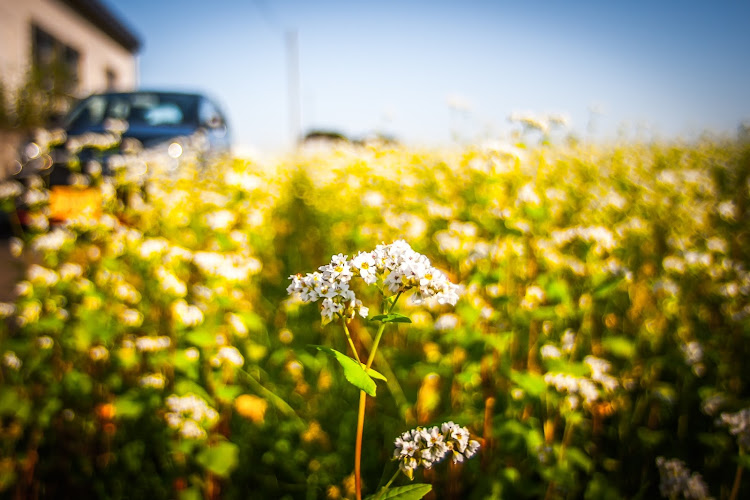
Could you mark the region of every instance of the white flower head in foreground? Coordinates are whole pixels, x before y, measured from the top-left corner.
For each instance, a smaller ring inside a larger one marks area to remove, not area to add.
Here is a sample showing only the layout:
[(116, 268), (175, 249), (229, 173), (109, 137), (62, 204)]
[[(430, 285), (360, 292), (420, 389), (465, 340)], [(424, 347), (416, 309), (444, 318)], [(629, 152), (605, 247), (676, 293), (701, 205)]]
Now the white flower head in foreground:
[(329, 264), (320, 267), (318, 271), (304, 276), (300, 274), (290, 276), (292, 282), (287, 289), (288, 294), (297, 296), (304, 302), (316, 302), (321, 299), (321, 312), (324, 324), (338, 317), (351, 318), (357, 314), (367, 318), (368, 311), (350, 288), (350, 282), (355, 277), (360, 277), (366, 284), (378, 286), (385, 294), (397, 295), (414, 289), (416, 302), (420, 303), (427, 298), (435, 298), (438, 303), (455, 305), (458, 300), (458, 286), (450, 282), (445, 274), (432, 266), (428, 258), (416, 252), (403, 240), (398, 240), (388, 245), (380, 244), (372, 252), (361, 252), (350, 260), (343, 254), (334, 255)]
[(400, 470), (411, 479), (415, 470), (421, 466), (427, 469), (446, 458), (451, 457), (453, 463), (459, 463), (475, 455), (480, 446), (479, 442), (470, 439), (470, 435), (467, 429), (452, 422), (447, 422), (438, 427), (426, 428), (418, 427), (404, 433), (394, 441), (394, 452), (393, 459), (398, 460)]

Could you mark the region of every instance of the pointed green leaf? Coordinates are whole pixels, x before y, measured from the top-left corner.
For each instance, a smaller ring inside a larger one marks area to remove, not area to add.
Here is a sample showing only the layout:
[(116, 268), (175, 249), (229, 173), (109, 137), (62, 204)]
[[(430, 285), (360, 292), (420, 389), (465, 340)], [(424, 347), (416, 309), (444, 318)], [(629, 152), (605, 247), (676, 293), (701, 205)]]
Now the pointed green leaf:
[(387, 378), (383, 375), (372, 368), (368, 368), (370, 369), (366, 369), (367, 373), (371, 378), (381, 380), (387, 382)]
[(376, 384), (368, 374), (360, 363), (353, 359), (331, 348), (324, 346), (315, 345), (314, 347), (334, 358), (338, 361), (344, 371), (345, 378), (353, 385), (374, 398), (376, 395)]
[(369, 319), (372, 321), (380, 321), (384, 323), (390, 323), (388, 322), (397, 323), (410, 323), (412, 322), (410, 318), (406, 316), (400, 314), (394, 313), (384, 314), (374, 316)]
[(377, 498), (379, 500), (421, 500), (425, 495), (431, 491), (431, 485), (418, 483), (416, 484), (411, 484), (390, 489), (380, 496), (376, 495), (369, 496), (366, 500), (373, 500)]

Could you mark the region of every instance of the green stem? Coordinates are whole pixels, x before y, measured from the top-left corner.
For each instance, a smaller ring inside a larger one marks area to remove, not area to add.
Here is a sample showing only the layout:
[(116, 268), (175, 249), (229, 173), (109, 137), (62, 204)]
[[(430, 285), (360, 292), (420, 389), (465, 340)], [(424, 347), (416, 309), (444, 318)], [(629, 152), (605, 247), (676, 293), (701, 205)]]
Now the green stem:
[(360, 391), (360, 395), (358, 413), (357, 430), (355, 448), (355, 482), (356, 500), (362, 500), (361, 489), (361, 454), (363, 434), (364, 421), (366, 401), (366, 394), (364, 391)]
[(740, 463), (737, 467), (735, 478), (730, 496), (730, 500), (736, 500), (738, 497), (739, 490), (742, 478), (743, 467)]
[(380, 500), (381, 496), (388, 490), (390, 486), (397, 477), (401, 471), (398, 468), (391, 478), (386, 484), (384, 487), (379, 490), (374, 500)]
[[(380, 340), (384, 331), (386, 324), (381, 322), (380, 326), (377, 333), (368, 357), (368, 360), (366, 364), (366, 368), (370, 368), (374, 360)], [(388, 309), (387, 314), (391, 314), (397, 302), (400, 297), (402, 292), (400, 292), (394, 297), (393, 301)]]
[[(363, 434), (365, 413), (366, 393), (360, 390), (360, 397), (358, 413), (357, 431), (355, 447), (355, 484), (356, 500), (362, 500), (361, 487), (361, 453)], [(382, 322), (381, 323), (370, 351), (366, 365), (366, 369), (370, 368), (374, 360), (380, 340), (384, 331), (386, 324)], [(400, 291), (393, 299), (387, 312), (389, 315), (392, 311), (401, 295)]]
[(342, 318), (342, 324), (348, 341), (351, 349), (357, 362), (361, 363), (359, 356), (352, 339), (350, 333), (346, 324), (345, 318)]
[[(378, 370), (387, 378), (386, 383), (387, 386), (402, 413), (405, 415), (410, 405), (401, 386), (400, 385), (395, 374), (391, 368), (388, 362), (383, 355), (381, 351), (376, 354), (376, 360), (378, 364)], [(373, 342), (373, 338), (365, 328), (360, 331), (361, 337), (360, 339), (368, 350), (372, 349)]]

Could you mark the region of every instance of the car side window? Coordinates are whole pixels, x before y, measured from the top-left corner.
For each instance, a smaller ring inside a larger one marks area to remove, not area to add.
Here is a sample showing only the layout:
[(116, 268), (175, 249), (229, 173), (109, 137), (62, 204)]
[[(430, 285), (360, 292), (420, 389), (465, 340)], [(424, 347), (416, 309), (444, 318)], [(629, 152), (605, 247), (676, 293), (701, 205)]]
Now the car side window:
[(199, 108), (199, 119), (201, 124), (210, 128), (219, 128), (225, 125), (225, 121), (221, 113), (215, 105), (206, 99), (202, 99)]
[(101, 96), (94, 96), (82, 102), (76, 110), (74, 110), (68, 121), (67, 127), (75, 129), (78, 128), (85, 128), (94, 125), (98, 125), (103, 121), (107, 104), (106, 99)]

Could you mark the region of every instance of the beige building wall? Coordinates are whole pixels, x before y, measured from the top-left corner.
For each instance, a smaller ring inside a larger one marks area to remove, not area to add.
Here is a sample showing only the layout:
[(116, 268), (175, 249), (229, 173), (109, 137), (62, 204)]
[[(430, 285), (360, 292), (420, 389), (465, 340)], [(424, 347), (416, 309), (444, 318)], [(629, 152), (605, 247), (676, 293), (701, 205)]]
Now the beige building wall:
[(55, 0), (0, 0), (0, 78), (7, 87), (14, 87), (22, 82), (29, 68), (31, 58), (32, 24), (35, 24), (50, 35), (79, 52), (79, 81), (77, 92), (80, 96), (107, 89), (109, 71), (115, 75), (115, 88), (119, 90), (133, 90), (137, 85), (137, 59), (134, 55), (68, 6)]

